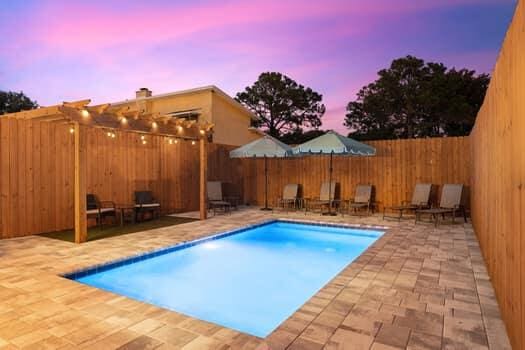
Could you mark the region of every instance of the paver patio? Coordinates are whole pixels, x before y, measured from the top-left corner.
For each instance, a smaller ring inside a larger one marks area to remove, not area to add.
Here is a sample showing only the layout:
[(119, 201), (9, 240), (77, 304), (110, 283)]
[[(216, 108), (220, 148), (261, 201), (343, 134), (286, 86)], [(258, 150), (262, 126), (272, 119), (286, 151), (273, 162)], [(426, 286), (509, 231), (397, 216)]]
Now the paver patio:
[[(144, 232), (135, 233), (77, 245), (57, 240), (35, 236), (0, 241), (0, 349), (32, 348), (153, 349), (372, 349), (510, 349), (505, 329), (477, 241), (470, 224), (443, 225), (438, 228), (425, 224), (414, 225), (413, 221), (384, 221), (377, 217), (324, 217), (313, 214), (263, 213), (253, 208), (228, 215), (218, 216), (202, 222), (195, 222)], [(342, 222), (352, 224), (389, 226), (387, 232), (357, 259), (346, 268), (265, 339), (252, 336), (62, 278), (60, 274), (83, 268), (268, 219), (285, 217), (303, 220)]]

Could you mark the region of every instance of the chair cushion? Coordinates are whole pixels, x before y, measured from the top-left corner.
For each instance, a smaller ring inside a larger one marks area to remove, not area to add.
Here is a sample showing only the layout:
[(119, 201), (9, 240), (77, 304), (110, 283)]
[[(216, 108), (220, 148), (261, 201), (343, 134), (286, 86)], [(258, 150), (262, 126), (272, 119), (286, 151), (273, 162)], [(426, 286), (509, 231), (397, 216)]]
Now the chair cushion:
[(140, 208), (147, 208), (160, 207), (160, 204), (158, 203), (149, 203), (147, 204), (139, 204), (135, 205), (135, 207)]
[(427, 209), (419, 210), (416, 211), (420, 213), (435, 214), (439, 214), (452, 213), (453, 211), (453, 209), (435, 208), (431, 209)]
[(224, 201), (212, 200), (214, 201), (209, 201), (210, 206), (211, 205), (222, 206), (228, 206), (232, 205), (228, 202)]

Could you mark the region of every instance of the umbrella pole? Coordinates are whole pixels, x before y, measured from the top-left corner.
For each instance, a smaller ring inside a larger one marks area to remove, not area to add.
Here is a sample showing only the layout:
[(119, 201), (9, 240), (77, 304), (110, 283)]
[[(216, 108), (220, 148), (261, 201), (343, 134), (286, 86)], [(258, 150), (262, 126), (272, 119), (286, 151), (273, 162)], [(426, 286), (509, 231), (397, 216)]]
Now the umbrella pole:
[(333, 162), (333, 150), (330, 154), (329, 173), (329, 211), (322, 214), (324, 215), (333, 216), (334, 216), (337, 214), (331, 210), (332, 208), (332, 200), (331, 196), (332, 184)]
[(265, 206), (260, 210), (266, 210), (264, 211), (272, 210), (272, 209), (268, 207), (268, 174), (267, 161), (267, 157), (265, 156), (264, 155), (265, 173)]

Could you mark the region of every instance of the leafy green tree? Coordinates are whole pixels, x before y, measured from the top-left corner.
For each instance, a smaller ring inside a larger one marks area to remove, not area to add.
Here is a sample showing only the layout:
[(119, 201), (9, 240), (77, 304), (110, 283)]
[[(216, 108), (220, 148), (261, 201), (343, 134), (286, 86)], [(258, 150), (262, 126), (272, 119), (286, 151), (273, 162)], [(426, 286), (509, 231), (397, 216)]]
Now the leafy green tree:
[(325, 112), (325, 107), (322, 103), (322, 95), (309, 88), (299, 84), (290, 78), (278, 72), (267, 72), (261, 74), (253, 85), (245, 88), (244, 92), (240, 92), (235, 96), (237, 100), (255, 113), (259, 120), (254, 122), (254, 126), (266, 129), (269, 134), (275, 137), (279, 137), (286, 132), (295, 132), (306, 127), (318, 128), (322, 125), (321, 118)]
[(474, 124), (476, 115), (482, 103), (490, 79), (488, 75), (465, 69), (449, 69), (441, 63), (426, 62), (413, 56), (408, 56), (393, 61), (390, 68), (379, 71), (377, 80), (364, 87), (358, 92), (356, 100), (348, 103), (344, 125), (351, 130), (349, 136), (363, 140), (468, 135)]
[(25, 110), (33, 109), (38, 107), (37, 101), (33, 101), (22, 92), (0, 91), (0, 115), (8, 113), (13, 113)]

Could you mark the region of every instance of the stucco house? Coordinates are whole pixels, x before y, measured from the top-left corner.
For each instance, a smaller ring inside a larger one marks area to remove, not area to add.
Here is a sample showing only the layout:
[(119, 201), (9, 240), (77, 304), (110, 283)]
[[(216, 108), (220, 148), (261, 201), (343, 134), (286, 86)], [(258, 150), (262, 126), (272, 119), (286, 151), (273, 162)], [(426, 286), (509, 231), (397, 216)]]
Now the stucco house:
[(146, 88), (142, 88), (136, 91), (135, 98), (118, 102), (112, 102), (111, 106), (129, 106), (129, 110), (155, 113), (202, 122), (209, 122), (214, 124), (214, 130), (211, 141), (215, 143), (238, 146), (252, 141), (260, 137), (263, 133), (251, 126), (251, 121), (257, 117), (252, 112), (216, 86), (211, 85), (197, 88), (156, 95)]

